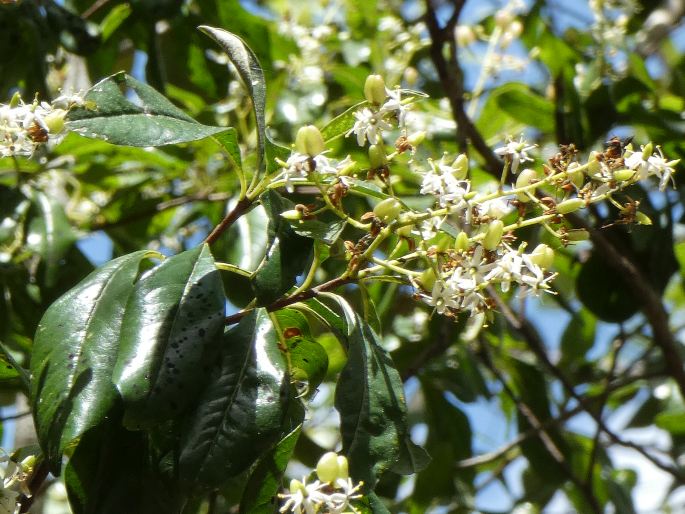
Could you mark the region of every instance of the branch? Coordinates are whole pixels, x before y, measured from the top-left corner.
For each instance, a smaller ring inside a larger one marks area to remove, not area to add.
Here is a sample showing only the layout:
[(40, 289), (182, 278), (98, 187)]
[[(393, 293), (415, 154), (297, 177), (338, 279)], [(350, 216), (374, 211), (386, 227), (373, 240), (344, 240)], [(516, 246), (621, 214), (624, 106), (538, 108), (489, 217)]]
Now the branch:
[[(488, 172), (497, 178), (502, 174), (503, 165), (483, 138), (466, 112), (464, 106), (464, 97), (463, 74), (459, 63), (457, 44), (453, 32), (464, 4), (464, 0), (454, 0), (454, 12), (445, 27), (440, 28), (435, 11), (432, 6), (431, 0), (426, 0), (426, 21), (432, 42), (430, 49), (431, 58), (439, 76), (441, 84), (450, 103), (453, 117), (457, 124), (457, 142), (462, 152), (466, 150), (467, 139), (483, 158)], [(445, 42), (449, 48), (449, 62), (445, 57), (443, 50)]]
[(205, 240), (206, 244), (210, 245), (216, 241), (238, 218), (248, 211), (254, 202), (254, 200), (246, 197), (237, 202), (235, 206), (212, 231)]

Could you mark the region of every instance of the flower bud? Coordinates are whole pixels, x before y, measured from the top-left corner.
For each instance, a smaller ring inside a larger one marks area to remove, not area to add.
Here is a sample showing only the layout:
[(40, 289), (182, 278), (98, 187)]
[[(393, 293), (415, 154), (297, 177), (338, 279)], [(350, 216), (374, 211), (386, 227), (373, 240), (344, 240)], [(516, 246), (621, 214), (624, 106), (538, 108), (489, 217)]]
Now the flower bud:
[(482, 245), (485, 249), (490, 251), (495, 250), (501, 241), (504, 225), (502, 221), (497, 219), (489, 223)]
[(67, 113), (65, 110), (59, 109), (55, 109), (44, 117), (44, 122), (48, 129), (49, 133), (54, 134), (60, 133), (64, 128), (65, 123), (64, 120)]
[(496, 12), (494, 17), (495, 23), (498, 27), (505, 29), (511, 24), (514, 19), (514, 14), (510, 11), (506, 9), (502, 9)]
[(414, 85), (418, 80), (419, 76), (418, 72), (416, 68), (412, 66), (408, 66), (404, 71), (403, 76), (405, 81), (410, 87)]
[(283, 211), (280, 215), (280, 216), (287, 220), (292, 221), (296, 221), (301, 220), (303, 219), (303, 215), (301, 211), (296, 209), (291, 209), (293, 210), (289, 210)]
[(15, 108), (19, 105), (21, 100), (21, 96), (19, 92), (18, 91), (13, 94), (13, 95), (9, 103), (9, 107), (13, 109), (14, 108)]
[(464, 180), (468, 174), (469, 166), (469, 160), (466, 154), (461, 153), (454, 161), (452, 167), (454, 170), (454, 176), (459, 180)]
[(369, 102), (376, 105), (380, 105), (386, 100), (387, 96), (385, 83), (383, 77), (380, 75), (369, 75), (366, 79), (364, 87), (364, 96)]
[(289, 486), (289, 491), (292, 493), (297, 493), (295, 492), (300, 491), (304, 492), (305, 488), (303, 484), (299, 480), (295, 479), (291, 479)]
[(573, 162), (568, 165), (567, 174), (568, 178), (571, 182), (576, 188), (581, 188), (584, 183), (584, 175), (583, 171), (578, 169), (581, 166), (577, 163)]
[(426, 136), (426, 132), (424, 131), (418, 131), (408, 136), (407, 141), (413, 146), (417, 146), (419, 145), (425, 140)]
[(466, 233), (462, 231), (457, 236), (455, 240), (455, 249), (458, 251), (466, 251), (469, 247), (469, 237)]
[(557, 213), (562, 215), (570, 213), (575, 211), (585, 206), (585, 201), (579, 198), (572, 198), (557, 204), (556, 209)]
[(473, 43), (476, 39), (476, 34), (470, 26), (466, 25), (457, 25), (454, 30), (455, 38), (459, 47), (464, 47), (468, 46)]
[(598, 152), (593, 151), (589, 154), (588, 161), (588, 173), (591, 175), (595, 175), (601, 173), (601, 163), (597, 159)]
[(423, 289), (427, 291), (431, 291), (436, 281), (436, 276), (434, 271), (432, 268), (428, 268), (423, 271), (421, 275), (418, 279), (419, 284), (423, 287)]
[(307, 125), (299, 129), (296, 136), (295, 145), (297, 152), (311, 156), (316, 156), (323, 152), (325, 148), (325, 144), (322, 136), (318, 128), (312, 125)]
[(653, 145), (651, 142), (646, 145), (643, 146), (642, 155), (642, 159), (646, 161), (650, 157), (652, 156), (653, 150)]
[(401, 227), (400, 227), (396, 230), (396, 234), (400, 237), (402, 237), (407, 238), (411, 236), (412, 228), (413, 230), (413, 225), (405, 225)]
[(387, 157), (384, 149), (382, 145), (374, 145), (376, 144), (370, 146), (368, 151), (370, 167), (375, 170), (385, 167), (387, 164)]
[(396, 198), (386, 198), (380, 202), (374, 207), (373, 212), (375, 216), (385, 223), (388, 223), (396, 219), (402, 210), (402, 205)]
[(642, 225), (652, 225), (653, 223), (651, 219), (645, 214), (643, 212), (637, 211), (635, 214), (635, 220), (637, 224)]
[[(537, 173), (534, 169), (526, 168), (520, 172), (518, 176), (515, 184), (515, 188), (519, 188), (527, 186), (533, 183), (537, 180)], [(522, 193), (518, 193), (517, 198), (520, 202), (525, 203), (529, 202), (530, 198), (526, 194)]]
[(530, 255), (530, 260), (544, 270), (548, 269), (552, 266), (554, 259), (554, 251), (548, 245), (544, 244), (539, 244), (533, 251)]
[(316, 472), (319, 479), (323, 482), (335, 482), (340, 476), (339, 456), (334, 452), (326, 452), (319, 460), (316, 467)]
[(572, 242), (576, 242), (588, 240), (591, 237), (588, 231), (584, 229), (572, 229), (565, 234), (568, 241)]
[(636, 174), (635, 170), (625, 169), (621, 169), (613, 172), (614, 179), (619, 182), (623, 182), (630, 181)]

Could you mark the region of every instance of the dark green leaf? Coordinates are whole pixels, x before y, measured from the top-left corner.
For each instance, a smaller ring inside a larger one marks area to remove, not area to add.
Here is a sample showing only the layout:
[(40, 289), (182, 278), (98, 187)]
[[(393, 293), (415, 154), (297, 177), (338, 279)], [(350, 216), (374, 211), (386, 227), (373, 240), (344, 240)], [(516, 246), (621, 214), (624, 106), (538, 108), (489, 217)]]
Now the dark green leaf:
[(266, 134), (265, 147), (266, 169), (268, 174), (275, 173), (280, 167), (276, 160), (286, 161), (291, 154), (291, 150), (275, 142)]
[(296, 282), (297, 277), (305, 271), (312, 257), (313, 251), (313, 240), (296, 234), (286, 220), (279, 214), (292, 208), (292, 202), (282, 197), (273, 190), (269, 190), (259, 198), (269, 218), (268, 233), (270, 243), (264, 260), (251, 278), (252, 285), (259, 305), (263, 306), (273, 302), (287, 292)]
[(596, 320), (587, 310), (583, 309), (573, 315), (562, 335), (561, 343), (562, 361), (566, 366), (575, 363), (583, 359), (587, 351), (591, 348), (594, 343)]
[(246, 469), (262, 455), (279, 435), (286, 410), (288, 380), (286, 360), (279, 347), (278, 335), (266, 311), (260, 309), (249, 314), (235, 327), (225, 334), (220, 368), (213, 375), (209, 385), (205, 390), (182, 438), (179, 463), (181, 478), (209, 486), (217, 486)]
[(262, 69), (256, 56), (241, 38), (223, 29), (203, 25), (198, 28), (210, 37), (228, 54), (229, 58), (237, 70), (252, 101), (255, 112), (258, 142), (258, 166), (260, 170), (264, 169), (265, 161), (264, 150), (265, 152), (266, 126), (265, 117), (266, 85)]
[(126, 407), (125, 424), (130, 427), (149, 426), (180, 414), (186, 406), (194, 400), (207, 374), (223, 330), (225, 299), (220, 275), (207, 245), (202, 245), (167, 259), (162, 264), (142, 277), (133, 291), (126, 308), (121, 336), (121, 347), (113, 374), (114, 381), (122, 396)]
[(31, 370), (33, 377), (31, 396), (38, 436), (53, 473), (59, 473), (62, 453), (67, 444), (107, 417), (117, 401), (117, 392), (112, 383), (112, 370), (116, 360), (120, 333), (126, 304), (145, 252), (141, 251), (114, 260), (92, 273), (77, 286), (54, 303), (43, 316), (36, 335), (31, 362)]
[[(228, 128), (203, 125), (197, 122), (175, 106), (161, 94), (148, 85), (140, 82), (121, 71), (101, 81), (92, 87), (85, 96), (85, 100), (89, 103), (84, 107), (71, 110), (67, 117), (67, 128), (87, 137), (101, 139), (113, 144), (144, 147), (165, 145), (198, 140), (225, 132)], [(131, 94), (138, 96), (139, 102), (129, 99)]]
[(300, 425), (282, 439), (260, 462), (251, 474), (240, 504), (240, 512), (246, 514), (273, 514), (276, 501), (276, 494), (281, 483), (282, 478), (300, 435), (302, 426)]
[(240, 169), (242, 168), (242, 160), (241, 153), (237, 138), (237, 132), (234, 128), (230, 127), (218, 133), (213, 136), (228, 153), (232, 161), (233, 165)]

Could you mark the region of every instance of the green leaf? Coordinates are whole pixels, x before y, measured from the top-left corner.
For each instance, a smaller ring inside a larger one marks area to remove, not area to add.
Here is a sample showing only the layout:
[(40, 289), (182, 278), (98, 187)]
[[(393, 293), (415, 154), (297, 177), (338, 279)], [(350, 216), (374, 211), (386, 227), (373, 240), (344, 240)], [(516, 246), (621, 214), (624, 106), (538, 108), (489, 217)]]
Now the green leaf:
[(244, 470), (258, 459), (278, 438), (286, 410), (288, 385), (287, 366), (285, 358), (279, 347), (279, 338), (266, 310), (260, 309), (250, 313), (235, 327), (224, 335), (223, 353), (220, 366), (213, 375), (198, 404), (182, 437), (179, 461), (179, 471), (182, 479), (210, 486), (218, 486)]
[(77, 238), (75, 233), (65, 213), (63, 205), (55, 198), (40, 191), (34, 191), (32, 197), (33, 205), (36, 215), (29, 223), (29, 234), (27, 238), (27, 246), (40, 255), (44, 266), (44, 283), (49, 288), (55, 286), (63, 259)]
[(213, 136), (228, 153), (234, 166), (242, 170), (242, 159), (237, 137), (237, 132), (234, 128), (230, 127), (218, 133)]
[(587, 352), (594, 344), (596, 320), (587, 310), (583, 309), (573, 315), (562, 335), (561, 341), (562, 363), (566, 365), (575, 364), (582, 360)]
[(262, 306), (270, 304), (288, 291), (296, 282), (297, 277), (303, 273), (311, 260), (313, 253), (313, 240), (296, 234), (286, 220), (279, 214), (292, 208), (292, 202), (282, 197), (275, 191), (269, 190), (259, 198), (269, 218), (268, 235), (270, 242), (264, 260), (251, 278), (251, 283), (257, 299), (258, 305)]
[(227, 53), (229, 58), (237, 70), (252, 101), (255, 113), (258, 143), (258, 169), (263, 172), (265, 164), (265, 153), (266, 126), (265, 117), (266, 85), (262, 69), (256, 56), (241, 38), (223, 29), (201, 25), (199, 29), (210, 37)]
[(103, 42), (108, 40), (110, 37), (124, 21), (128, 18), (132, 11), (130, 4), (121, 4), (113, 7), (107, 14), (100, 24), (100, 29)]
[(265, 143), (265, 148), (266, 170), (269, 175), (280, 169), (280, 165), (277, 163), (276, 159), (283, 161), (287, 161), (288, 158), (292, 153), (290, 149), (274, 142), (267, 133)]
[(555, 124), (554, 121), (554, 107), (553, 103), (532, 90), (524, 84), (508, 83), (505, 90), (501, 90), (496, 98), (496, 103), (500, 109), (510, 115), (514, 119), (527, 125), (536, 127), (545, 132), (553, 132)]
[(121, 348), (114, 370), (113, 379), (123, 398), (126, 409), (124, 423), (129, 427), (150, 426), (178, 415), (195, 399), (207, 374), (223, 330), (225, 313), (225, 298), (220, 275), (207, 245), (202, 245), (167, 259), (161, 265), (144, 275), (137, 284), (126, 307), (121, 335)]
[(366, 100), (353, 106), (334, 118), (321, 129), (321, 133), (323, 137), (324, 141), (328, 142), (341, 136), (348, 132), (353, 126), (356, 120), (354, 114), (361, 107), (369, 103)]
[(117, 357), (119, 338), (127, 300), (134, 286), (140, 263), (147, 253), (142, 251), (115, 259), (92, 273), (79, 284), (60, 298), (47, 310), (40, 323), (35, 339), (31, 361), (32, 384), (31, 397), (38, 436), (53, 473), (59, 474), (62, 453), (66, 445), (108, 416), (117, 403), (117, 392), (112, 383), (112, 371)]
[(383, 472), (389, 469), (399, 460), (401, 453), (400, 447), (405, 443), (408, 433), (403, 383), (388, 354), (380, 345), (376, 333), (355, 313), (353, 331), (346, 339), (348, 346), (348, 360), (340, 375), (335, 394), (335, 405), (340, 414), (343, 451), (349, 459), (351, 475), (357, 480), (363, 480), (367, 487), (372, 489)]
[(685, 434), (685, 413), (676, 411), (659, 412), (655, 418), (655, 422), (656, 426), (665, 430), (672, 434), (681, 436)]
[(382, 200), (390, 197), (387, 193), (383, 192), (380, 187), (370, 182), (352, 177), (348, 177), (347, 181), (350, 185), (349, 190), (353, 193), (363, 196), (376, 198)]
[[(68, 129), (90, 138), (102, 139), (112, 144), (143, 147), (165, 145), (198, 140), (211, 136), (215, 136), (230, 129), (223, 127), (208, 126), (199, 123), (179, 109), (153, 88), (121, 72), (102, 80), (89, 89), (85, 96), (86, 107), (73, 109), (68, 113), (66, 125)], [(140, 102), (130, 99), (130, 95), (136, 95)], [(231, 135), (227, 135), (222, 139), (230, 139)]]
[(329, 222), (324, 222), (317, 220), (304, 220), (294, 221), (288, 220), (289, 225), (295, 233), (301, 236), (310, 238), (324, 243), (330, 246), (336, 242), (345, 228), (345, 220), (337, 220)]
[(587, 309), (599, 318), (605, 321), (618, 323), (629, 318), (639, 310), (639, 301), (634, 297), (623, 276), (619, 273), (595, 252), (583, 265), (577, 277), (576, 282), (577, 296)]
[(302, 425), (300, 425), (287, 435), (266, 455), (262, 459), (251, 474), (240, 504), (240, 512), (247, 514), (273, 514), (275, 498), (284, 473), (301, 433)]

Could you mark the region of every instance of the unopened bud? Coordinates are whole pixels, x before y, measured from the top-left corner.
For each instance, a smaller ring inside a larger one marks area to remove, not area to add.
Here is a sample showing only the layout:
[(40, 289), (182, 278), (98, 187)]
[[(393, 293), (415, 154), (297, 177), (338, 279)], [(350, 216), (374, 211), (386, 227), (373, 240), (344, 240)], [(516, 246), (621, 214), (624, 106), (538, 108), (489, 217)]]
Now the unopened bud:
[(459, 47), (465, 47), (471, 44), (476, 41), (476, 35), (472, 28), (466, 25), (457, 25), (454, 30), (455, 38)]
[(9, 103), (9, 107), (11, 108), (15, 108), (19, 105), (21, 100), (21, 96), (19, 92), (18, 91), (13, 94), (13, 95)]
[(619, 182), (624, 182), (629, 181), (636, 176), (636, 172), (634, 170), (626, 169), (621, 169), (613, 172), (614, 179)]
[(567, 239), (571, 242), (576, 242), (588, 240), (591, 237), (588, 231), (584, 229), (572, 229), (565, 233)]
[(423, 287), (423, 289), (427, 291), (431, 291), (436, 281), (436, 274), (432, 268), (428, 268), (423, 271), (421, 275), (418, 279), (419, 284)]
[[(534, 169), (526, 168), (520, 172), (517, 178), (515, 185), (516, 189), (528, 186), (538, 180), (537, 173)], [(530, 201), (530, 197), (524, 193), (518, 193), (517, 198), (520, 202), (525, 203)]]
[(652, 156), (653, 150), (653, 145), (651, 142), (646, 145), (643, 146), (642, 155), (642, 159), (646, 161), (650, 157)]
[(291, 209), (293, 210), (289, 210), (283, 211), (280, 215), (280, 216), (287, 220), (294, 221), (302, 220), (303, 219), (303, 215), (301, 211), (296, 209)]
[(380, 105), (385, 101), (387, 97), (385, 82), (381, 75), (369, 75), (365, 81), (364, 90), (365, 97), (371, 104)]
[(589, 154), (588, 161), (588, 173), (591, 175), (595, 175), (601, 173), (601, 163), (597, 160), (598, 152), (594, 151)]
[(412, 66), (408, 66), (405, 70), (403, 74), (404, 80), (409, 86), (413, 86), (418, 80), (419, 76), (418, 72), (416, 68)]
[(458, 180), (462, 180), (466, 178), (468, 173), (469, 167), (469, 160), (466, 154), (459, 154), (453, 163), (452, 167), (454, 170), (454, 175)]
[(498, 27), (505, 29), (511, 24), (514, 19), (514, 14), (506, 9), (502, 9), (497, 12), (494, 17), (495, 23)]
[(485, 249), (490, 251), (495, 250), (501, 241), (503, 233), (504, 223), (498, 219), (494, 220), (489, 224), (483, 240), (482, 245)]
[(562, 215), (570, 213), (575, 211), (585, 206), (585, 201), (579, 198), (572, 198), (557, 204), (556, 209), (557, 213)]
[[(319, 460), (316, 467), (316, 472), (319, 479), (323, 482), (335, 482), (338, 478), (342, 478), (340, 475), (340, 471), (339, 456), (334, 452), (326, 452)], [(347, 460), (343, 457), (345, 460), (345, 465)]]
[(374, 145), (376, 144), (370, 146), (368, 151), (370, 167), (375, 170), (385, 167), (387, 164), (387, 157), (384, 149), (382, 145)]
[(407, 141), (413, 146), (417, 146), (419, 145), (425, 140), (426, 136), (426, 132), (424, 131), (418, 131), (408, 136)]
[(466, 233), (462, 231), (457, 236), (455, 240), (455, 249), (458, 251), (466, 251), (469, 247), (469, 237)]
[(402, 210), (402, 205), (396, 198), (387, 198), (378, 203), (373, 210), (375, 216), (385, 223), (388, 223), (396, 219)]
[(303, 484), (299, 480), (295, 479), (291, 479), (289, 486), (289, 492), (293, 494), (299, 491), (305, 492), (305, 488)]
[(539, 244), (533, 251), (530, 255), (530, 260), (544, 270), (548, 269), (552, 266), (554, 259), (554, 251), (548, 245), (544, 244)]
[(59, 109), (55, 109), (43, 118), (46, 126), (51, 134), (56, 134), (62, 132), (65, 124), (64, 120), (67, 113), (65, 110)]
[(407, 238), (411, 236), (412, 228), (413, 230), (413, 225), (405, 225), (400, 227), (396, 230), (396, 234), (400, 237), (402, 237)]
[(571, 182), (576, 188), (581, 188), (584, 183), (584, 174), (582, 170), (578, 169), (580, 166), (577, 162), (573, 162), (568, 165), (567, 174), (568, 178)]
[(317, 156), (325, 150), (325, 144), (321, 133), (318, 128), (312, 125), (307, 125), (299, 129), (296, 136), (295, 145), (297, 152), (311, 156)]
[(643, 212), (637, 211), (635, 214), (635, 220), (637, 224), (642, 225), (652, 225), (653, 223), (651, 219), (645, 214)]

